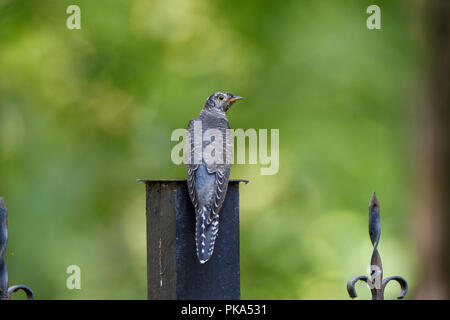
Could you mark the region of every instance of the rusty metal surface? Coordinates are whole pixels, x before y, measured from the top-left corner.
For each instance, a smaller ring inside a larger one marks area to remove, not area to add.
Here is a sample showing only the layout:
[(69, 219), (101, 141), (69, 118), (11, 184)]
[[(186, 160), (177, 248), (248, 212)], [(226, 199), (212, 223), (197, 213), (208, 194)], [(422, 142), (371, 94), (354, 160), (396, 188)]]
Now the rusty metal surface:
[(13, 286), (8, 288), (8, 273), (4, 259), (7, 244), (8, 236), (8, 212), (4, 200), (0, 197), (0, 300), (9, 300), (14, 292), (21, 290), (25, 292), (28, 300), (34, 300), (34, 295), (32, 291), (29, 287), (23, 285), (19, 285)]
[(375, 191), (372, 195), (369, 205), (369, 233), (372, 244), (374, 248), (371, 259), (370, 272), (370, 277), (364, 276), (358, 276), (350, 279), (347, 284), (347, 290), (351, 298), (356, 298), (357, 294), (355, 288), (355, 283), (358, 281), (362, 281), (366, 283), (371, 291), (372, 295), (372, 300), (384, 300), (384, 289), (391, 280), (397, 281), (401, 287), (401, 291), (397, 298), (401, 299), (405, 297), (408, 290), (408, 285), (406, 280), (399, 276), (394, 276), (384, 279), (383, 278), (383, 271), (381, 259), (378, 249), (381, 231), (380, 214), (380, 206)]

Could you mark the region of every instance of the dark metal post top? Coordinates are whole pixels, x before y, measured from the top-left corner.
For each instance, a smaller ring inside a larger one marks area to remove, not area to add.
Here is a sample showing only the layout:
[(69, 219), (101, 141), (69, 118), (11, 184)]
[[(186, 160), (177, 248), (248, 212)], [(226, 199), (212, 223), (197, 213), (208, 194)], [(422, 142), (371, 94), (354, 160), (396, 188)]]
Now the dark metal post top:
[(186, 179), (140, 179), (139, 182), (143, 182), (146, 190), (147, 248), (147, 270), (148, 298), (152, 300), (176, 299), (181, 300), (236, 300), (240, 299), (240, 268), (239, 235), (239, 182), (248, 183), (248, 180), (230, 180), (226, 197), (221, 211), (220, 218), (221, 233), (217, 239), (213, 258), (205, 264), (200, 263), (196, 254), (195, 235), (195, 209), (189, 197)]
[[(186, 179), (137, 179), (138, 182), (151, 183), (157, 182), (166, 183), (174, 182), (177, 183), (186, 183)], [(244, 179), (231, 179), (230, 178), (229, 183), (243, 183), (247, 184), (251, 181)]]

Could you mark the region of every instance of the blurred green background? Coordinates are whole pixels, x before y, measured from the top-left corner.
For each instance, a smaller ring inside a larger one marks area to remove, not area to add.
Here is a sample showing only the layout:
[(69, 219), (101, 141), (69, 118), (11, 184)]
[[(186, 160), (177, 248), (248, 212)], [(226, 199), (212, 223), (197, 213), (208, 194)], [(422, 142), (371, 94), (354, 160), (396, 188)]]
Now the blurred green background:
[[(232, 165), (232, 177), (252, 180), (241, 188), (241, 275), (243, 299), (347, 299), (346, 282), (350, 277), (367, 273), (372, 247), (368, 234), (368, 205), (372, 190), (376, 190), (381, 203), (382, 231), (380, 251), (386, 276), (401, 275), (407, 279), (413, 294), (420, 271), (411, 234), (411, 203), (413, 192), (414, 105), (424, 64), (420, 34), (414, 25), (419, 10), (409, 1), (336, 1), (186, 0), (60, 1), (0, 0), (0, 195), (4, 197), (9, 210), (9, 241), (6, 260), (11, 284), (26, 284), (33, 288), (37, 299), (146, 299), (145, 190), (138, 178), (185, 178), (185, 167), (172, 164), (170, 133), (197, 116), (208, 94), (224, 89), (247, 98), (233, 106), (227, 116), (233, 128), (280, 129), (280, 171), (274, 176), (259, 175), (260, 165)], [(66, 29), (66, 8), (73, 3), (81, 7), (81, 30)], [(66, 289), (66, 268), (73, 264), (81, 266), (81, 290)], [(382, 30), (367, 30), (367, 7), (372, 4), (380, 5)], [(400, 290), (397, 284), (388, 286), (385, 298), (393, 298)], [(361, 284), (356, 287), (361, 299), (370, 298), (370, 291)]]

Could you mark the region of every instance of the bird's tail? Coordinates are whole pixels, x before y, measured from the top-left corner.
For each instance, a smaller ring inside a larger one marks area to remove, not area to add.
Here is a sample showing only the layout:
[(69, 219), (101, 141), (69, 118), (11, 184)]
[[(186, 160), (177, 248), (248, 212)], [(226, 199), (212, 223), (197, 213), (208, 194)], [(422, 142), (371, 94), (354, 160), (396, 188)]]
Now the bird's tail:
[(203, 206), (201, 213), (196, 213), (196, 250), (199, 261), (203, 264), (209, 260), (213, 254), (215, 241), (217, 236), (219, 225), (219, 215), (213, 216), (215, 217), (210, 217), (211, 212), (211, 208), (208, 206)]

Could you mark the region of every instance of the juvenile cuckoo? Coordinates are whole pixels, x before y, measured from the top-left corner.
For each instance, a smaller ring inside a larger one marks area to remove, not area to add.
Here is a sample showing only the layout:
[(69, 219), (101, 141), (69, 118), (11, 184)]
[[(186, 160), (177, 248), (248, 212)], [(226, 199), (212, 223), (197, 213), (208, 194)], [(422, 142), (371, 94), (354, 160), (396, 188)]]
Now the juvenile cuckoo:
[(230, 126), (225, 114), (234, 102), (243, 98), (227, 92), (217, 92), (208, 97), (198, 117), (190, 121), (188, 127), (187, 143), (185, 151), (185, 161), (187, 169), (187, 185), (190, 198), (195, 208), (196, 220), (195, 230), (196, 252), (200, 263), (205, 264), (212, 256), (219, 227), (219, 214), (227, 192), (231, 161), (233, 157), (233, 136), (229, 133)]

